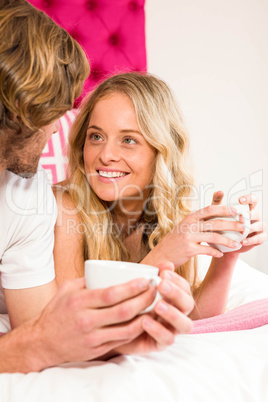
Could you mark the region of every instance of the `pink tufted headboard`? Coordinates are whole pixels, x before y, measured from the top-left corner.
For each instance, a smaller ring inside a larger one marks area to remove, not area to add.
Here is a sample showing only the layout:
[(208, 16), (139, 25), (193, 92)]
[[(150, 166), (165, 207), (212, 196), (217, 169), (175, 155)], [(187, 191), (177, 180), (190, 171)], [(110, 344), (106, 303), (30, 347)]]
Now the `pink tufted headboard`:
[(131, 70), (142, 71), (146, 70), (145, 30), (144, 23), (144, 6), (145, 0), (33, 0), (29, 0), (34, 6), (45, 12), (56, 22), (70, 33), (82, 46), (90, 62), (91, 68), (91, 74), (85, 85), (85, 91), (89, 90), (105, 77), (119, 71), (127, 71)]
[[(47, 13), (51, 18), (70, 33), (82, 46), (89, 60), (91, 68), (91, 74), (85, 84), (82, 96), (107, 76), (122, 71), (146, 71), (146, 60), (144, 14), (144, 6), (145, 0), (27, 0), (36, 7)], [(51, 171), (53, 182), (63, 179), (64, 175), (60, 174), (62, 167), (56, 165), (61, 163), (58, 159), (58, 153), (60, 152), (63, 159), (65, 156), (65, 141), (58, 141), (57, 134), (53, 136), (43, 154), (41, 160), (42, 165)], [(61, 126), (64, 127), (65, 133), (61, 138), (67, 139), (66, 131), (71, 121), (68, 116), (61, 119)], [(61, 150), (56, 152), (55, 148), (61, 145)], [(80, 103), (80, 99), (77, 99), (76, 106)]]

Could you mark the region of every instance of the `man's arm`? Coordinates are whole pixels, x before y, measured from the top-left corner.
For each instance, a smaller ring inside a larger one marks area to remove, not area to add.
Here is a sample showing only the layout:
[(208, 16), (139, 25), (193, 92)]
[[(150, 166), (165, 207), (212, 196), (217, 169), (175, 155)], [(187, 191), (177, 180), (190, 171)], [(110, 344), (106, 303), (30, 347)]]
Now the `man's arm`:
[(4, 293), (7, 309), (9, 313), (11, 328), (14, 328), (31, 319), (37, 316), (43, 309), (56, 293), (57, 289), (55, 279), (47, 284), (40, 286), (31, 288), (14, 290), (12, 289), (4, 289)]
[[(35, 318), (16, 328), (8, 334), (0, 337), (0, 372), (23, 372), (40, 371), (46, 368), (67, 362), (84, 361), (96, 359), (102, 356), (106, 356), (112, 351), (119, 353), (124, 353), (124, 349), (118, 349), (127, 344), (126, 352), (139, 353), (147, 353), (163, 349), (173, 343), (175, 333), (186, 333), (191, 331), (190, 319), (186, 316), (193, 307), (190, 297), (184, 284), (178, 283), (182, 291), (180, 305), (180, 311), (171, 306), (167, 311), (160, 313), (160, 318), (163, 314), (164, 321), (173, 325), (166, 325), (158, 321), (157, 317), (139, 313), (151, 304), (154, 300), (156, 287), (147, 280), (143, 278), (136, 279), (124, 284), (104, 289), (88, 290), (85, 285), (85, 277), (65, 282), (43, 311)], [(177, 289), (174, 282), (170, 296), (171, 300), (178, 298)], [(181, 280), (176, 274), (176, 282)]]
[(44, 368), (36, 353), (35, 345), (37, 345), (38, 337), (38, 332), (34, 330), (34, 325), (35, 321), (31, 320), (0, 338), (0, 373), (4, 373), (6, 372), (11, 373), (18, 372), (27, 373), (31, 371), (39, 371)]
[(113, 349), (130, 341), (142, 333), (142, 317), (136, 315), (152, 303), (154, 296), (154, 287), (150, 287), (149, 282), (143, 279), (137, 279), (126, 284), (106, 289), (91, 290), (85, 289), (85, 278), (67, 282), (59, 289), (56, 295), (48, 304), (41, 314), (13, 330), (0, 338), (0, 372), (18, 372), (27, 373), (33, 371), (37, 371), (66, 362), (92, 360), (104, 355)]
[(11, 175), (7, 187), (6, 194), (7, 204), (4, 211), (7, 217), (6, 222), (7, 227), (1, 265), (1, 280), (12, 329), (24, 322), (37, 316), (56, 293), (56, 288), (53, 256), (54, 236), (54, 229), (57, 213), (55, 200), (50, 187), (46, 185), (45, 173), (41, 170), (32, 178), (27, 180)]
[[(174, 329), (169, 329), (147, 314), (139, 315), (139, 313), (151, 304), (155, 296), (155, 286), (150, 286), (149, 281), (142, 278), (133, 280), (125, 284), (103, 289), (90, 290), (85, 288), (85, 277), (71, 281), (65, 282), (54, 297), (39, 316), (27, 322), (0, 338), (0, 372), (20, 372), (27, 373), (33, 371), (40, 371), (46, 368), (67, 362), (84, 361), (96, 359), (109, 353), (126, 344), (130, 344), (137, 338), (136, 353), (162, 350), (174, 341)], [(190, 331), (187, 315), (179, 314), (185, 316), (186, 321), (179, 317), (178, 326), (182, 333)], [(149, 335), (145, 343), (140, 338), (146, 330)], [(149, 329), (144, 323), (150, 319)]]

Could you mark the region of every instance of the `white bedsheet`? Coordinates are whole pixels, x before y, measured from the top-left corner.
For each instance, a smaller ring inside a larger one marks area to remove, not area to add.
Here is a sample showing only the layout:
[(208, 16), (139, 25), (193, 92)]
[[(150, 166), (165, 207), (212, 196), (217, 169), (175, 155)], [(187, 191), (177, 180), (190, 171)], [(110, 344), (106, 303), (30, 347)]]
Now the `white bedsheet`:
[(147, 357), (129, 356), (121, 356), (113, 359), (108, 362), (84, 363), (69, 365), (48, 369), (40, 373), (20, 374), (1, 374), (0, 379), (0, 401), (19, 402), (29, 401), (36, 402), (51, 401), (126, 402), (175, 402), (179, 401), (188, 402), (264, 402), (268, 401), (268, 325), (253, 330), (233, 332), (178, 336), (174, 345), (160, 353), (155, 353)]
[[(177, 336), (175, 344), (160, 353), (154, 353), (147, 357), (133, 356), (121, 356), (106, 362), (67, 364), (58, 367), (47, 369), (40, 373), (20, 374), (0, 374), (0, 402), (38, 402), (49, 401), (66, 402), (71, 401), (78, 402), (82, 401), (93, 402), (191, 402), (268, 402), (268, 325), (253, 330)], [(238, 265), (234, 276), (228, 304), (228, 308), (233, 308), (245, 303), (262, 298), (268, 297), (268, 276), (257, 271), (240, 261)], [(208, 259), (204, 259), (206, 267)]]

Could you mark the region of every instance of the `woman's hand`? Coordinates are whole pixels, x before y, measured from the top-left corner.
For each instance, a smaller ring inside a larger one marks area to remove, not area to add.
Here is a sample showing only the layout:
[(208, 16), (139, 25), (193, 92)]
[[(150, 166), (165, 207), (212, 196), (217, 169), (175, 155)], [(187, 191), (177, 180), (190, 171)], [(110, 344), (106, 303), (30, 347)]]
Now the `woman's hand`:
[[(267, 233), (265, 231), (265, 225), (261, 218), (260, 213), (255, 209), (258, 202), (258, 199), (256, 195), (252, 193), (253, 194), (249, 194), (239, 197), (239, 203), (243, 205), (248, 204), (250, 211), (250, 223), (251, 221), (249, 236), (241, 242), (242, 246), (239, 250), (228, 253), (228, 257), (231, 257), (246, 252), (250, 250), (256, 246), (261, 244), (265, 241), (267, 237)], [(213, 198), (212, 205), (220, 205), (224, 195), (223, 191), (218, 191), (213, 194)]]
[(225, 217), (238, 215), (235, 209), (220, 205), (211, 205), (199, 210), (191, 213), (185, 218), (168, 233), (142, 261), (143, 263), (157, 266), (160, 261), (171, 261), (177, 267), (185, 264), (188, 260), (197, 255), (207, 255), (218, 258), (222, 257), (223, 253), (206, 244), (202, 244), (203, 242), (220, 244), (230, 248), (235, 248), (239, 245), (234, 241), (216, 232), (219, 231), (231, 231), (244, 232), (244, 226), (242, 222), (237, 222), (218, 219), (210, 220), (218, 216)]
[(249, 236), (241, 242), (242, 248), (236, 252), (241, 253), (246, 252), (250, 250), (254, 247), (261, 244), (265, 241), (267, 237), (267, 233), (265, 231), (265, 225), (263, 221), (259, 212), (255, 208), (258, 202), (258, 197), (254, 194), (249, 194), (239, 198), (239, 202), (242, 204), (249, 204), (250, 214), (250, 223), (251, 221)]
[[(242, 247), (238, 250), (225, 253), (221, 259), (212, 258), (209, 268), (205, 277), (195, 294), (195, 300), (197, 308), (191, 313), (191, 318), (195, 319), (200, 318), (205, 318), (224, 313), (228, 298), (229, 291), (231, 284), (233, 272), (235, 268), (236, 262), (241, 252), (246, 252), (257, 245), (262, 243), (266, 237), (260, 217), (259, 213), (255, 209), (258, 200), (255, 194), (250, 194), (239, 198), (239, 202), (242, 204), (249, 204), (251, 225), (249, 236), (242, 242)], [(219, 207), (222, 201), (224, 193), (220, 191), (215, 193), (214, 192), (212, 203), (214, 207)], [(242, 225), (244, 220), (243, 216), (240, 214), (240, 222), (234, 222), (232, 223)], [(218, 230), (225, 230), (223, 224)]]

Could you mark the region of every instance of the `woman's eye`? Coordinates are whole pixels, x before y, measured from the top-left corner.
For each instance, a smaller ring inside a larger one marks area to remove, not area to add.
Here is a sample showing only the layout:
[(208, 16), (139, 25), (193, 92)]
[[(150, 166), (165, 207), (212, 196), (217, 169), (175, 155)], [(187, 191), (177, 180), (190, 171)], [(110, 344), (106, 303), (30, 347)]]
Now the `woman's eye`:
[(100, 141), (101, 139), (100, 135), (98, 134), (93, 133), (91, 134), (90, 134), (89, 138), (95, 141)]
[(128, 144), (132, 144), (136, 143), (136, 140), (132, 138), (125, 138), (124, 141), (124, 143)]

